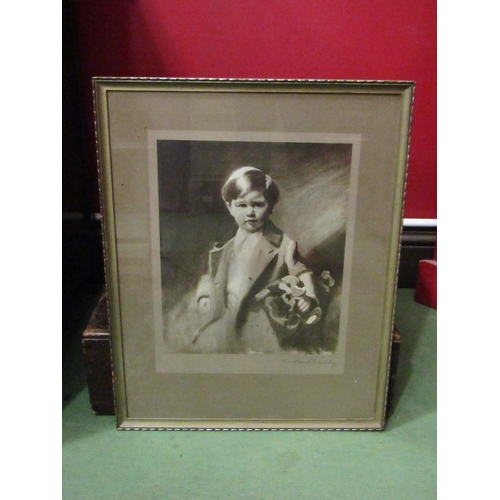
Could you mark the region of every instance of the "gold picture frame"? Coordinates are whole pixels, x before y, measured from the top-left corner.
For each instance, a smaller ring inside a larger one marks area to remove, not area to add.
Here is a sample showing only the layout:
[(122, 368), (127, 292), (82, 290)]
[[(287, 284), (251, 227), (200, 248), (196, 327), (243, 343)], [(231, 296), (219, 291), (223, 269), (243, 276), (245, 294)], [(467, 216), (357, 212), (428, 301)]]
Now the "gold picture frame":
[[(117, 429), (326, 430), (382, 430), (385, 425), (391, 344), (414, 89), (413, 81), (258, 80), (95, 77), (93, 81), (96, 130), (117, 421)], [(236, 211), (248, 208), (253, 214), (240, 220)], [(253, 250), (240, 250), (251, 240)], [(279, 201), (270, 192), (278, 186)]]

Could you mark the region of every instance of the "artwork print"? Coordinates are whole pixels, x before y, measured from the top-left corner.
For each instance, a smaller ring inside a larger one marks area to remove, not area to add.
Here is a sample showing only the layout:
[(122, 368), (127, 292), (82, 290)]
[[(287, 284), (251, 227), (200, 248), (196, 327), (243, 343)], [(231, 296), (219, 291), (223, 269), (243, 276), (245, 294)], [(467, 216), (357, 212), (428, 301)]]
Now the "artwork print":
[(193, 370), (195, 358), (208, 365), (206, 371), (213, 371), (214, 359), (218, 359), (216, 371), (280, 372), (279, 366), (288, 365), (288, 370), (301, 369), (320, 373), (326, 369), (331, 373), (333, 364), (341, 365), (346, 340), (341, 336), (342, 314), (342, 292), (350, 185), (353, 159), (353, 142), (302, 142), (293, 137), (291, 141), (170, 139), (167, 133), (157, 133), (153, 141), (158, 185), (158, 216), (161, 271), (161, 338), (156, 341), (158, 371)]
[(98, 77), (93, 80), (107, 291), (118, 430), (144, 429), (283, 430), (384, 429), (391, 376), (391, 345), (414, 88), (414, 82), (133, 78)]

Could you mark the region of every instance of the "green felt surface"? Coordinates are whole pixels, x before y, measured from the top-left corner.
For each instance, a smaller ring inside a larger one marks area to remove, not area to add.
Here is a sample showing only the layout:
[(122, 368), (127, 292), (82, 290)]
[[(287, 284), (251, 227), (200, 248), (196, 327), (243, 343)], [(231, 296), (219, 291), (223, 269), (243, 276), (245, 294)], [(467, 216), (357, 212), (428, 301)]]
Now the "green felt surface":
[(436, 499), (436, 311), (413, 301), (413, 290), (398, 290), (396, 314), (396, 322), (402, 338), (397, 384), (395, 390), (395, 410), (383, 432), (361, 432), (275, 431), (260, 432), (152, 431), (115, 431), (115, 416), (96, 416), (91, 412), (80, 352), (71, 353), (67, 362), (65, 389), (68, 397), (63, 407), (63, 498), (73, 500), (120, 499), (318, 499)]

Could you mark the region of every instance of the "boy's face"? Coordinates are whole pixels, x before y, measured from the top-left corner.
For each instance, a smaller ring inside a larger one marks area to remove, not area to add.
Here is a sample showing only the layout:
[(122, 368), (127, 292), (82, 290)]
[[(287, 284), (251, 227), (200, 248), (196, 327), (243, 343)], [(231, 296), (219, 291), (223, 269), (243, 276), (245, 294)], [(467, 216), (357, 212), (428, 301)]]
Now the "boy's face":
[(231, 214), (240, 228), (250, 233), (253, 233), (260, 229), (264, 225), (272, 211), (266, 199), (261, 191), (252, 191), (226, 204)]

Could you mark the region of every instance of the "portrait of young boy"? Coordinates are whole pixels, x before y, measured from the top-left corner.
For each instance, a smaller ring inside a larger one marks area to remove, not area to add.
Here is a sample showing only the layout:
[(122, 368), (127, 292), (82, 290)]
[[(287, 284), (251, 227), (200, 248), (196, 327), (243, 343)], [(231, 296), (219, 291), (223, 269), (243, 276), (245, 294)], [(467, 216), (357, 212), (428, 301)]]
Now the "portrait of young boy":
[(192, 342), (192, 352), (230, 353), (277, 352), (281, 350), (276, 332), (262, 306), (258, 302), (257, 297), (268, 285), (287, 276), (297, 277), (302, 285), (303, 293), (297, 297), (297, 310), (305, 314), (317, 300), (311, 272), (301, 260), (297, 243), (271, 222), (270, 217), (279, 199), (279, 190), (272, 178), (257, 168), (248, 166), (234, 170), (222, 188), (222, 197), (237, 226), (236, 235), (226, 242), (216, 245), (209, 253), (209, 273), (202, 278), (196, 292), (196, 299), (200, 313), (205, 316), (206, 322), (199, 330)]
[[(330, 144), (232, 143), (171, 143), (164, 141), (161, 158), (165, 158), (161, 188), (166, 194), (159, 197), (165, 204), (162, 214), (162, 238), (163, 328), (166, 353), (233, 354), (330, 353), (334, 351), (339, 329), (347, 191), (350, 163), (350, 146)], [(233, 166), (237, 156), (242, 160), (258, 158), (258, 165)], [(186, 172), (189, 177), (176, 189), (172, 187)], [(300, 158), (300, 164), (290, 165), (290, 158)], [(279, 182), (275, 180), (273, 172), (278, 174)]]

